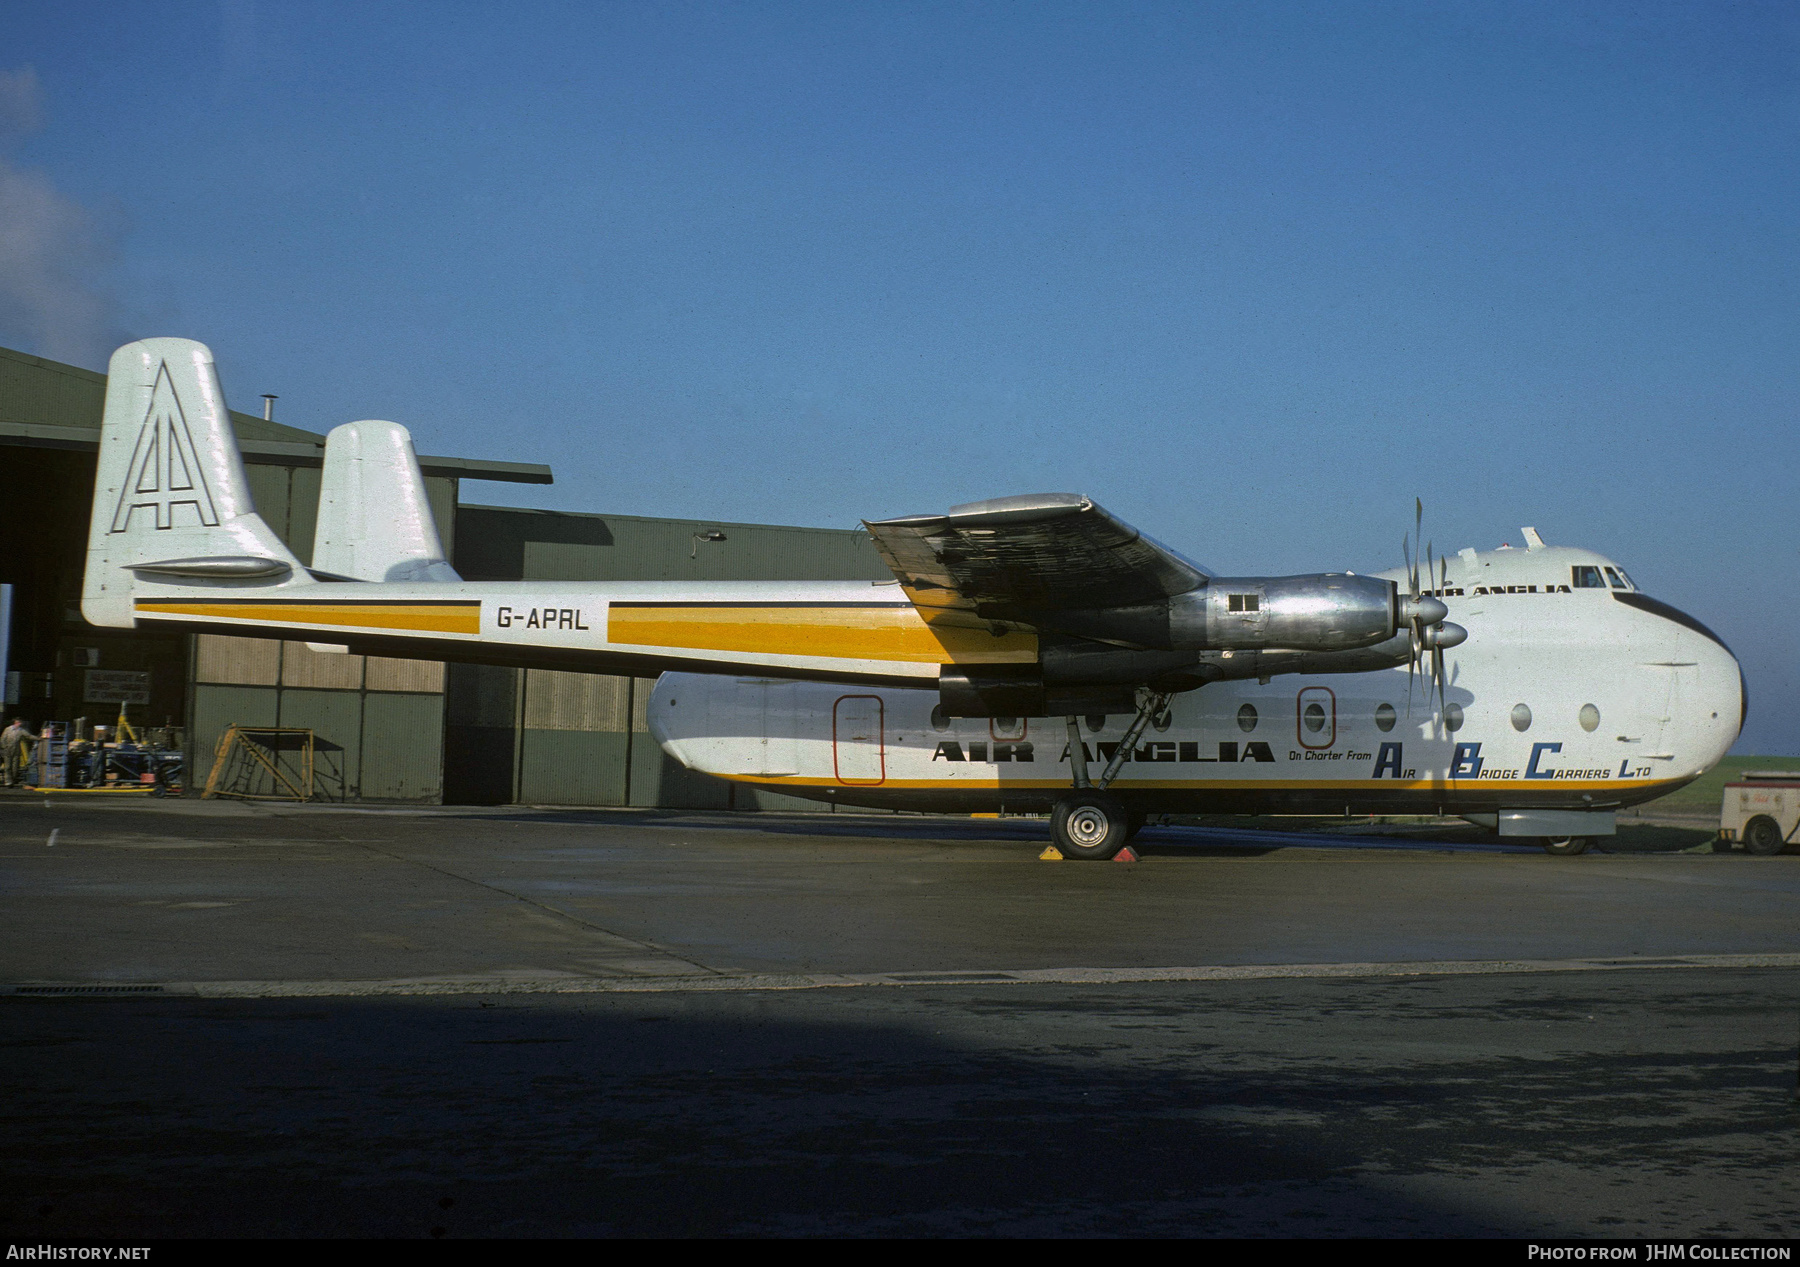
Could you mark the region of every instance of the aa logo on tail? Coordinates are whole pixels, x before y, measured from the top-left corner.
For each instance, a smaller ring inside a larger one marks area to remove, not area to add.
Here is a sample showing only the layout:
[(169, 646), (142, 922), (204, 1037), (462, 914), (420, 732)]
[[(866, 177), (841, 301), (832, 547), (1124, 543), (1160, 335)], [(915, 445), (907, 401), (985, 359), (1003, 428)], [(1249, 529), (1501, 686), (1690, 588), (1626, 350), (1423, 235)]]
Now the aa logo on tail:
[(155, 510), (155, 529), (166, 530), (174, 526), (177, 508), (190, 508), (196, 520), (187, 526), (218, 526), (219, 518), (182, 408), (165, 363), (159, 367), (152, 398), (126, 474), (110, 531), (116, 533), (127, 531), (134, 510)]

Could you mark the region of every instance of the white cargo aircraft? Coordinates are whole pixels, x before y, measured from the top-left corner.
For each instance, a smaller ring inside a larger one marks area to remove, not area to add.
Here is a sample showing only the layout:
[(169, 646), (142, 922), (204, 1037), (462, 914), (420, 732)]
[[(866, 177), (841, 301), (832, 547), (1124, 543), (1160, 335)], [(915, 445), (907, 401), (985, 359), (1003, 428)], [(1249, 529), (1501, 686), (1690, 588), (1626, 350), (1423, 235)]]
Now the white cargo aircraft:
[[(1701, 774), (1730, 748), (1746, 708), (1741, 673), (1729, 649), (1697, 620), (1640, 593), (1616, 563), (1585, 550), (1547, 547), (1528, 529), (1525, 549), (1475, 553), (1379, 576), (1215, 577), (1077, 495), (1013, 497), (867, 525), (896, 580), (883, 582), (462, 582), (444, 557), (407, 431), (389, 422), (347, 423), (328, 437), (313, 567), (304, 566), (256, 514), (209, 349), (188, 339), (150, 339), (123, 346), (111, 360), (82, 603), (90, 623), (304, 640), (324, 650), (660, 677), (649, 721), (663, 747), (694, 770), (781, 792), (844, 804), (973, 812), (1050, 811), (1053, 839), (1068, 857), (1112, 858), (1148, 814), (1182, 811), (1457, 814), (1569, 854), (1613, 829), (1613, 810), (1664, 794)], [(1415, 672), (1429, 660), (1431, 688), (1414, 701)]]

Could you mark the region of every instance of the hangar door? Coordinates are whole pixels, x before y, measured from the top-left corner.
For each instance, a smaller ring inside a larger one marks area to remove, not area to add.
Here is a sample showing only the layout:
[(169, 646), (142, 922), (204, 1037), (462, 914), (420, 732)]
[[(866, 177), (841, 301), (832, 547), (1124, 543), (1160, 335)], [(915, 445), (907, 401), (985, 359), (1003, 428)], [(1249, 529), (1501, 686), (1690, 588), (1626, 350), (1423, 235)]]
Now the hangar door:
[(883, 704), (879, 697), (864, 695), (839, 697), (834, 707), (833, 732), (835, 774), (840, 783), (852, 785), (869, 785), (882, 783), (885, 778), (885, 761), (883, 732), (884, 718)]

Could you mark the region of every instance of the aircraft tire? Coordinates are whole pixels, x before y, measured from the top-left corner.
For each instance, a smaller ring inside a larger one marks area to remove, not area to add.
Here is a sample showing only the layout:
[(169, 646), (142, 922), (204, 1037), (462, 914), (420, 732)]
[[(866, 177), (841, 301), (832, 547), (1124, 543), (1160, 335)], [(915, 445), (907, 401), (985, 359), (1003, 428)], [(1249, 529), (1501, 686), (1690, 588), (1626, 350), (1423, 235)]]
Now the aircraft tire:
[(1746, 852), (1760, 856), (1770, 856), (1781, 853), (1785, 847), (1779, 825), (1772, 817), (1758, 815), (1747, 822), (1743, 830), (1743, 841)]
[(1587, 837), (1569, 836), (1571, 837), (1543, 837), (1542, 846), (1547, 853), (1556, 856), (1573, 856), (1583, 854), (1588, 848), (1592, 840)]
[(1123, 805), (1113, 797), (1093, 792), (1081, 792), (1061, 798), (1055, 805), (1051, 818), (1052, 837), (1057, 848), (1067, 858), (1090, 860), (1110, 860), (1127, 844), (1130, 832), (1129, 816)]

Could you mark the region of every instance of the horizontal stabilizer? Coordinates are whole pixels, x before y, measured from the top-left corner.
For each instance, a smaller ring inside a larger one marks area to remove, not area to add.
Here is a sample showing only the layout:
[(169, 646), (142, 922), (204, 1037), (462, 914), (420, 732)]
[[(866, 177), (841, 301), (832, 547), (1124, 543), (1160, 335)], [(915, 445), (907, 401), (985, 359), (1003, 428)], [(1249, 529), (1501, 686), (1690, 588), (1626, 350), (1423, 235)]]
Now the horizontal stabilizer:
[(291, 569), (283, 560), (251, 556), (216, 556), (128, 564), (131, 571), (143, 575), (156, 575), (189, 578), (224, 578), (253, 579), (287, 575)]

